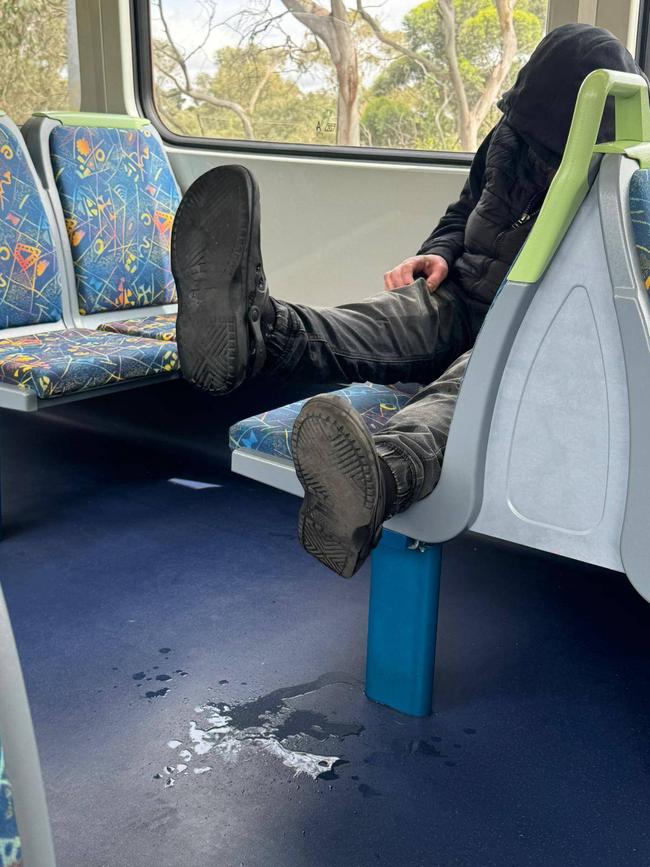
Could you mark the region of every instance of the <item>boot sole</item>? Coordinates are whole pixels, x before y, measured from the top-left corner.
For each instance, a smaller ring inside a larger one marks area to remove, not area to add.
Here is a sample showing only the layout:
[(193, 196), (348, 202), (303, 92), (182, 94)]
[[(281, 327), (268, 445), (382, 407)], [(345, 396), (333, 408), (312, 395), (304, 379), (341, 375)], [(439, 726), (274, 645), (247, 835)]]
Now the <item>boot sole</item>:
[(377, 519), (380, 479), (378, 459), (369, 433), (346, 401), (336, 396), (315, 397), (305, 405), (294, 425), (292, 436), (292, 452), (297, 475), (305, 491), (305, 496), (300, 510), (298, 530), (300, 541), (305, 550), (333, 571), (345, 577), (352, 577), (381, 537), (382, 527), (373, 529)]
[(250, 355), (250, 339), (247, 321), (248, 299), (254, 290), (255, 260), (260, 261), (257, 239), (259, 235), (259, 201), (257, 187), (251, 175), (242, 167), (219, 167), (204, 174), (193, 183), (179, 205), (172, 231), (172, 269), (178, 292), (177, 338), (181, 371), (184, 378), (197, 387), (215, 394), (225, 394), (237, 388), (245, 378)]

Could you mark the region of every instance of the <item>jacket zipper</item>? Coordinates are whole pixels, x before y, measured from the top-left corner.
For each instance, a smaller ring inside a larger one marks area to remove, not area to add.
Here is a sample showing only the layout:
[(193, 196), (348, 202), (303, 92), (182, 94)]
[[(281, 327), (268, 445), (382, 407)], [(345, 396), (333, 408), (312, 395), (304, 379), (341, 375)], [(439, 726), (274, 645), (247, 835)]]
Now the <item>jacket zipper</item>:
[(523, 225), (539, 213), (541, 208), (538, 208), (534, 211), (532, 210), (533, 206), (540, 197), (540, 192), (536, 192), (530, 199), (523, 212), (512, 225), (512, 228), (517, 228)]

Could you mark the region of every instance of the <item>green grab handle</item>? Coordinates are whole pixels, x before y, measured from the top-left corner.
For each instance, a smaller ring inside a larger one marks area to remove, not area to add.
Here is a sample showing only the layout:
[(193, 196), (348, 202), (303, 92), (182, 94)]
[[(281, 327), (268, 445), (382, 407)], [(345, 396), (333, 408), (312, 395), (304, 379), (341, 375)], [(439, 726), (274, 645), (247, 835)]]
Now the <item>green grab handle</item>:
[(148, 118), (137, 116), (108, 114), (89, 112), (63, 111), (37, 111), (33, 112), (33, 117), (43, 117), (58, 121), (64, 126), (82, 126), (96, 128), (116, 128), (141, 130), (149, 127), (151, 123)]
[(600, 69), (589, 74), (581, 85), (562, 161), (552, 182), (539, 215), (526, 242), (509, 273), (509, 280), (529, 284), (537, 282), (542, 276), (589, 190), (589, 171), (607, 98), (614, 95), (616, 140), (602, 149), (633, 155), (636, 146), (650, 141), (650, 104), (648, 98), (648, 86), (644, 78), (636, 74)]

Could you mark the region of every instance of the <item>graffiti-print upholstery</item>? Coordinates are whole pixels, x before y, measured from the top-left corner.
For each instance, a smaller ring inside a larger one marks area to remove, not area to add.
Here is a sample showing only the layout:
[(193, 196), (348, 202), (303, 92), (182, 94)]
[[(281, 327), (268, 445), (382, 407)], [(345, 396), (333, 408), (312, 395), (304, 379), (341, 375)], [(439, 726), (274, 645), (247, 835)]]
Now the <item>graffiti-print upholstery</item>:
[(108, 322), (101, 324), (98, 329), (105, 331), (140, 336), (165, 341), (176, 341), (176, 314), (163, 314), (161, 315)]
[(177, 300), (170, 264), (171, 229), (180, 194), (165, 154), (155, 134), (150, 130), (56, 126), (50, 135), (50, 149), (53, 168), (72, 251), (80, 313), (85, 314), (171, 303)]
[[(230, 429), (230, 449), (250, 449), (280, 458), (291, 459), (291, 435), (293, 424), (306, 400), (301, 400), (239, 422)], [(405, 406), (409, 399), (415, 394), (419, 387), (415, 385), (404, 385), (388, 386), (367, 383), (355, 384), (334, 392), (345, 399), (361, 414), (368, 429), (372, 434), (380, 431), (394, 414)]]
[(634, 236), (642, 274), (646, 288), (650, 290), (650, 169), (640, 169), (635, 172), (631, 179), (629, 190), (629, 205)]
[(0, 381), (34, 391), (42, 400), (159, 374), (172, 373), (178, 369), (178, 358), (175, 344), (124, 335), (107, 334), (85, 329), (73, 329), (65, 331), (44, 333), (0, 340)]
[(0, 328), (14, 327), (56, 321), (61, 318), (61, 284), (50, 224), (21, 142), (11, 128), (0, 122)]
[(0, 867), (18, 867), (22, 862), (21, 845), (15, 818), (11, 788), (10, 784), (6, 775), (2, 745), (0, 741)]

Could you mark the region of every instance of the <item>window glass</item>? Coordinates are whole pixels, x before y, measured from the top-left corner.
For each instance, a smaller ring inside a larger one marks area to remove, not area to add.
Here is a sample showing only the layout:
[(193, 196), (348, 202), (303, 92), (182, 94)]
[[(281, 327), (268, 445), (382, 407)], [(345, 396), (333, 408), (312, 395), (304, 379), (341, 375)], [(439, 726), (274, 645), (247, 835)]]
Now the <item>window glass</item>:
[(151, 0), (155, 101), (162, 120), (174, 132), (188, 136), (306, 144), (459, 151), (473, 151), (499, 115), (495, 103), (545, 33), (548, 0), (384, 0), (196, 0)]
[(4, 111), (17, 123), (23, 123), (35, 110), (54, 109), (78, 109), (80, 105), (80, 89), (75, 10), (75, 0), (1, 0), (0, 5), (0, 56), (2, 60), (2, 74), (0, 78), (0, 109)]

